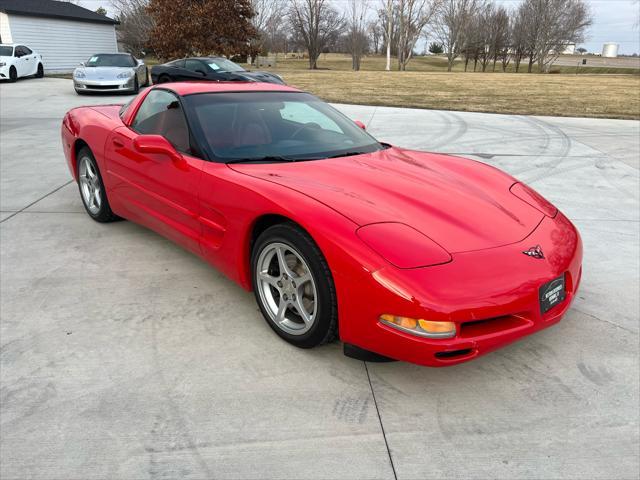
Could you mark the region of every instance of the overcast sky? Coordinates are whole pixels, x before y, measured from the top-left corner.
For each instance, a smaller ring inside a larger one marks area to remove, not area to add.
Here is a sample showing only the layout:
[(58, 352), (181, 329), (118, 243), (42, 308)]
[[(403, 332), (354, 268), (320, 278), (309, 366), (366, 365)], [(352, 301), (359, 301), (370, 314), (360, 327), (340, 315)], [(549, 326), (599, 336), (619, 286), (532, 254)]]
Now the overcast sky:
[[(625, 54), (640, 53), (640, 32), (637, 25), (639, 14), (640, 4), (631, 0), (586, 0), (591, 6), (593, 12), (594, 22), (588, 34), (588, 38), (583, 46), (592, 52), (601, 52), (603, 43), (608, 42), (618, 43), (620, 47), (619, 52)], [(79, 0), (80, 5), (94, 10), (101, 6), (107, 9), (110, 15), (114, 14), (112, 7), (109, 0)], [(493, 0), (499, 3), (509, 6), (517, 5), (520, 0)], [(347, 0), (330, 0), (338, 7), (343, 7)], [(377, 5), (380, 0), (371, 0), (371, 5)]]

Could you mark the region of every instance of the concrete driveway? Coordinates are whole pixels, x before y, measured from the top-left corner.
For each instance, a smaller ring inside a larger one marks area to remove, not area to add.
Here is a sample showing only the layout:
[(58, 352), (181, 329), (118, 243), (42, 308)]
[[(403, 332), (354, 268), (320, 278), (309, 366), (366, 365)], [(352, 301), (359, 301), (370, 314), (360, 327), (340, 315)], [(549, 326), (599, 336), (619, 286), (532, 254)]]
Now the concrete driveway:
[(69, 80), (43, 79), (0, 85), (1, 263), (0, 477), (8, 479), (225, 478), (413, 479), (440, 478), (639, 478), (639, 188), (640, 122), (629, 121), (526, 117), (338, 105), (352, 118), (363, 120), (377, 138), (402, 146), (467, 155), (499, 167), (531, 184), (561, 208), (580, 228), (585, 248), (583, 284), (575, 305), (560, 324), (468, 364), (435, 370), (403, 363), (367, 364), (344, 357), (339, 343), (309, 351), (296, 349), (281, 341), (262, 320), (252, 296), (195, 257), (153, 233), (126, 221), (101, 226), (86, 215), (64, 161), (59, 140), (59, 121), (67, 109), (82, 104), (124, 102), (130, 97), (78, 97)]

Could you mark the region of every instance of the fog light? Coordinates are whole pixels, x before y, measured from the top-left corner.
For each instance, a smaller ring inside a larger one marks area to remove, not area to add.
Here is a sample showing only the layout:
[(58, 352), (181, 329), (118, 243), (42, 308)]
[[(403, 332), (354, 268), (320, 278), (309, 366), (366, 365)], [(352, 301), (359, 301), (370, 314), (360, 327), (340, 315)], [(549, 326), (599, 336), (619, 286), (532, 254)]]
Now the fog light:
[(455, 337), (456, 332), (455, 322), (432, 321), (421, 319), (414, 319), (409, 317), (397, 316), (389, 314), (383, 314), (378, 318), (382, 323), (402, 331), (415, 335), (430, 338), (439, 339)]

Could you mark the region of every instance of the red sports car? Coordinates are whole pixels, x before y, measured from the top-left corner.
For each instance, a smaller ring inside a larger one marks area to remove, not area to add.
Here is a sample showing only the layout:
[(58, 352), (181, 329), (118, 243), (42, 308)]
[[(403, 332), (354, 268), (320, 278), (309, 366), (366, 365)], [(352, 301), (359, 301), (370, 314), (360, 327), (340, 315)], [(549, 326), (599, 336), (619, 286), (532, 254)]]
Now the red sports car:
[(491, 166), (458, 157), (407, 150), (376, 141), (363, 127), (310, 94), (280, 84), (234, 83), (169, 83), (145, 90), (126, 105), (78, 107), (64, 115), (61, 138), (70, 171), (76, 180), (87, 214), (100, 223), (125, 218), (149, 227), (205, 259), (254, 294), (266, 321), (279, 336), (298, 347), (313, 347), (340, 338), (351, 356), (399, 359), (423, 365), (444, 366), (467, 361), (558, 322), (575, 296), (581, 277), (582, 244), (576, 228), (559, 210), (530, 188)]

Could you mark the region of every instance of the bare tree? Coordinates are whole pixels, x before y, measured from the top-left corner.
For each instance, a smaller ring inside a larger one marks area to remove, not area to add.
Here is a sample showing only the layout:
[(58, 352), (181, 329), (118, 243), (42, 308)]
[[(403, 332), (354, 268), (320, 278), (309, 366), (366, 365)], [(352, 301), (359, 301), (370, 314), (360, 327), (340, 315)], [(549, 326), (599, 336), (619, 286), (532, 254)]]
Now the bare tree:
[(371, 46), (373, 47), (373, 52), (377, 55), (380, 51), (382, 42), (384, 35), (383, 29), (379, 23), (375, 20), (369, 22), (368, 29), (369, 34), (371, 42)]
[(366, 28), (367, 27), (366, 18), (369, 7), (369, 0), (349, 0), (347, 18), (347, 24), (348, 28), (347, 35), (347, 48), (352, 57), (352, 68), (356, 71), (360, 70), (360, 66), (361, 58), (368, 45), (368, 38)]
[(520, 6), (519, 11), (525, 31), (525, 38), (527, 53), (529, 60), (527, 72), (531, 73), (533, 65), (537, 63), (540, 72), (547, 71), (551, 65), (565, 48), (567, 44), (583, 42), (588, 28), (592, 23), (592, 18), (588, 7), (584, 0), (524, 0)]
[[(528, 51), (528, 43), (527, 20), (526, 16), (524, 15), (522, 5), (519, 6), (519, 7), (511, 11), (510, 20), (510, 52), (510, 56), (513, 60), (516, 73), (519, 72), (520, 66)], [(504, 58), (503, 60), (503, 70), (506, 69)]]
[(383, 30), (384, 34), (386, 50), (386, 65), (385, 70), (388, 71), (391, 69), (391, 46), (393, 42), (394, 26), (394, 0), (383, 0), (383, 7), (380, 11), (380, 17), (384, 24)]
[(327, 0), (290, 0), (290, 6), (289, 15), (291, 24), (304, 43), (309, 55), (309, 69), (317, 69), (317, 60), (320, 54), (330, 43), (335, 41), (343, 29), (345, 23), (343, 18), (334, 7), (333, 8)]
[[(504, 6), (498, 6), (493, 11), (490, 21), (490, 33), (489, 37), (491, 58), (493, 62), (493, 71), (495, 72), (498, 59), (501, 59), (504, 72), (508, 64), (510, 39), (509, 16), (508, 12)], [(505, 64), (505, 58), (508, 62)]]
[(117, 31), (118, 39), (125, 49), (131, 53), (142, 56), (148, 48), (150, 33), (154, 25), (153, 20), (147, 12), (148, 0), (111, 0), (112, 5), (117, 14), (117, 18), (120, 23), (117, 27)]
[(448, 62), (448, 71), (451, 71), (455, 60), (461, 53), (466, 46), (465, 38), (474, 13), (476, 13), (479, 0), (443, 0), (438, 6), (435, 13), (433, 32), (436, 37), (443, 46)]
[(251, 42), (251, 55), (255, 56), (261, 53), (268, 53), (269, 48), (273, 46), (275, 38), (277, 37), (284, 24), (284, 18), (286, 10), (286, 0), (250, 0), (254, 11), (254, 16), (252, 19), (252, 23), (258, 34)]
[(418, 40), (422, 34), (427, 24), (432, 20), (441, 0), (399, 0), (399, 27), (398, 50), (398, 69), (402, 71), (406, 70), (406, 66), (412, 56), (413, 50)]

